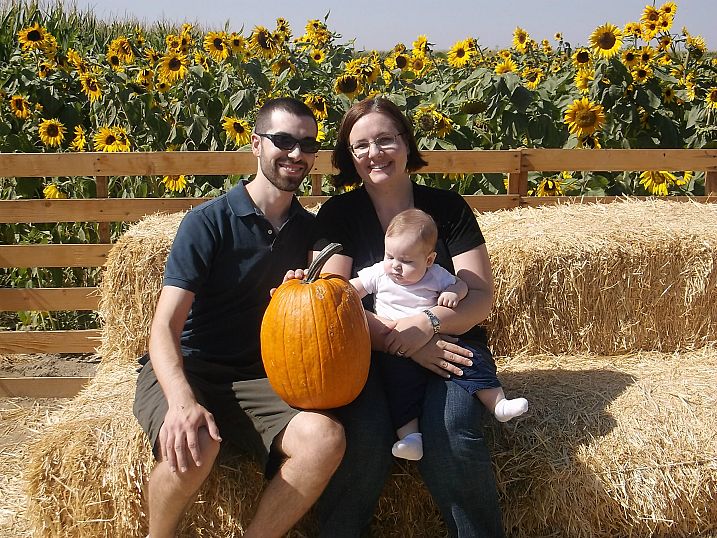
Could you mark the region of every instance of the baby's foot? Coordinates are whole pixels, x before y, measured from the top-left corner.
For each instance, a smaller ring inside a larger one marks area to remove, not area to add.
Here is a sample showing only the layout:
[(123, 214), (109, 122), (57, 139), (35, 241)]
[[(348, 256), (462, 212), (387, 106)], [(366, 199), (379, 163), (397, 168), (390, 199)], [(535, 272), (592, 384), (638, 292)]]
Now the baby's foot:
[(411, 460), (419, 460), (423, 457), (422, 434), (420, 433), (410, 433), (395, 443), (392, 448), (392, 454), (396, 457)]
[(525, 413), (528, 409), (528, 401), (524, 398), (517, 398), (515, 399), (503, 399), (497, 403), (494, 412), (496, 419), (502, 422), (506, 422)]

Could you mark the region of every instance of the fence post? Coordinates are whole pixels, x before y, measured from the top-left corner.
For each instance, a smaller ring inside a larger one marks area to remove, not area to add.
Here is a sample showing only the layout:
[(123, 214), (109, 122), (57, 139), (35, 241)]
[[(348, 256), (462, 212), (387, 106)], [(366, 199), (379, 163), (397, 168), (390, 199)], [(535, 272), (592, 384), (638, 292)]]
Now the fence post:
[(522, 149), (517, 149), (519, 157), (518, 162), (518, 168), (519, 172), (511, 172), (509, 173), (507, 194), (516, 194), (522, 197), (527, 196), (528, 184), (527, 177), (528, 179), (528, 174), (527, 170), (523, 170), (523, 154)]
[(707, 171), (705, 174), (705, 195), (709, 196), (710, 195), (717, 195), (717, 171)]
[[(96, 176), (96, 194), (97, 198), (108, 198), (108, 180), (107, 176)], [(100, 222), (98, 225), (98, 230), (100, 243), (111, 243), (110, 227), (110, 223), (106, 222)]]
[(322, 196), (322, 174), (310, 174), (311, 182), (311, 196)]

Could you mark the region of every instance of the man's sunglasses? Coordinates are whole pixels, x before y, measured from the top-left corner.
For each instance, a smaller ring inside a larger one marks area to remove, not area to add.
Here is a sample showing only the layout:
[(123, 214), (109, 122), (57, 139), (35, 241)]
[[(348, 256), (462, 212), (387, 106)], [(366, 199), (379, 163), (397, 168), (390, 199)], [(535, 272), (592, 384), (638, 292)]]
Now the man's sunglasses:
[(302, 153), (317, 153), (321, 146), (320, 142), (312, 138), (297, 139), (288, 134), (282, 133), (254, 133), (258, 136), (267, 138), (279, 149), (286, 151), (291, 151), (298, 144)]

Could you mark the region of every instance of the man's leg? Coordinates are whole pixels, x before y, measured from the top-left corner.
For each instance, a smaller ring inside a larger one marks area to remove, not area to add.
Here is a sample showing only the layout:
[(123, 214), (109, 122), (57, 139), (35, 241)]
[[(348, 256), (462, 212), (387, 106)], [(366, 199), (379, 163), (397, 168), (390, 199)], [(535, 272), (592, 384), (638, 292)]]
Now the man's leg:
[(319, 413), (306, 411), (294, 416), (281, 434), (275, 439), (274, 444), (286, 457), (279, 470), (266, 487), (259, 504), (256, 514), (244, 535), (245, 538), (267, 538), (283, 536), (311, 507), (318, 498), (341, 461), (345, 448), (345, 440), (343, 428), (335, 418)]
[(170, 471), (168, 463), (164, 460), (160, 460), (154, 468), (150, 476), (149, 485), (149, 533), (152, 538), (174, 538), (179, 524), (190, 503), (209, 474), (219, 451), (220, 443), (212, 439), (205, 428), (200, 428), (199, 433), (199, 440), (202, 457), (202, 466), (189, 465), (186, 472)]

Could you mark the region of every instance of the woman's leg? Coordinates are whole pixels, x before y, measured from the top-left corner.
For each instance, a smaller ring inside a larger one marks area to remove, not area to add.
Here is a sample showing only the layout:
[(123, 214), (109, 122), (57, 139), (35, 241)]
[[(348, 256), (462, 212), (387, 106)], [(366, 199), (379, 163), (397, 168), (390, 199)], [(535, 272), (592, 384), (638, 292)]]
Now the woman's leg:
[(326, 538), (359, 538), (369, 526), (385, 482), (391, 470), (393, 461), (391, 450), (395, 435), (389, 415), (385, 397), (380, 381), (372, 366), (365, 388), (357, 399), (349, 405), (332, 412), (343, 424), (346, 436), (346, 451), (341, 464), (324, 491), (316, 506), (320, 529), (320, 536)]
[(421, 428), (424, 434), (424, 457), (419, 463), (419, 468), (434, 499), (440, 508), (451, 537), (470, 538), (493, 538), (503, 536), (501, 512), (490, 453), (484, 438), (482, 420), (485, 409), (479, 400), (455, 383), (432, 375), (428, 382), (421, 420)]

